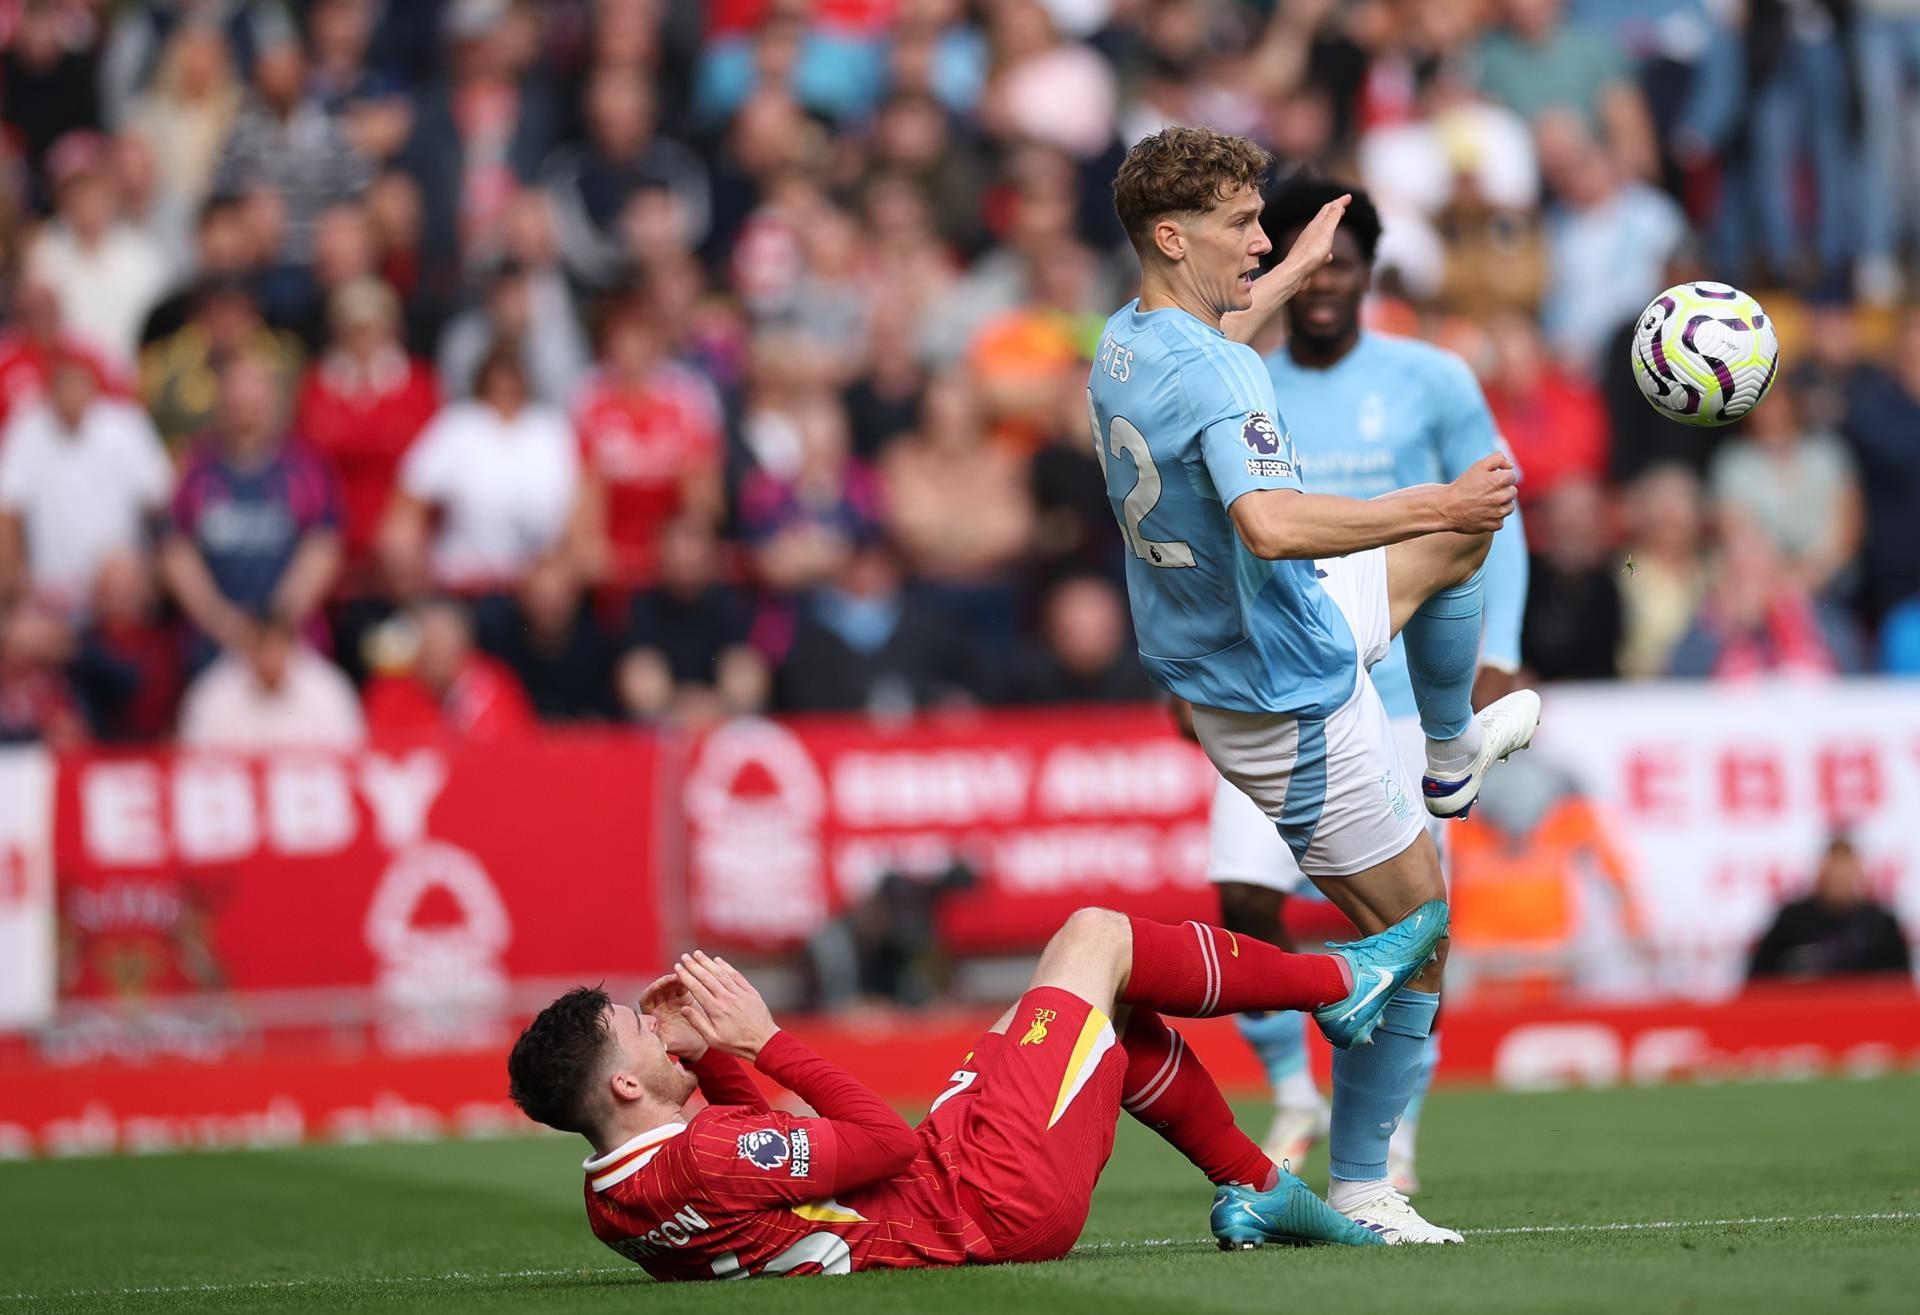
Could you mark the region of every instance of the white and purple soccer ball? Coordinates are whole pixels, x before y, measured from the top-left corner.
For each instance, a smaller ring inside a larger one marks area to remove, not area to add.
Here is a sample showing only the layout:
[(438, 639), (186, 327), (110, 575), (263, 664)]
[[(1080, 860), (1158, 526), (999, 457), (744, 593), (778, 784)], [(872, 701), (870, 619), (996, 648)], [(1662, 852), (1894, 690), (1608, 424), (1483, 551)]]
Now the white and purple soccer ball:
[(1655, 297), (1638, 319), (1632, 341), (1632, 366), (1637, 386), (1655, 408), (1678, 422), (1699, 426), (1720, 426), (1739, 420), (1765, 397), (1777, 373), (1779, 348), (1774, 324), (1754, 297), (1723, 283), (1700, 281), (1673, 286)]

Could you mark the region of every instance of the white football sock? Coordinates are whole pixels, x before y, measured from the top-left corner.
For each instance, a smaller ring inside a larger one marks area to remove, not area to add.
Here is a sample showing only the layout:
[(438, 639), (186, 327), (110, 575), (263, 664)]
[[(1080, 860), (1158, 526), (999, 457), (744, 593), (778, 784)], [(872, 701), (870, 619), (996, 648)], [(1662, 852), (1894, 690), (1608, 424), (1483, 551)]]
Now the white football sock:
[(1481, 750), (1483, 739), (1482, 729), (1477, 717), (1467, 722), (1467, 728), (1460, 735), (1448, 740), (1436, 740), (1429, 737), (1426, 741), (1426, 762), (1431, 771), (1452, 773), (1466, 770)]
[(1354, 1180), (1330, 1179), (1327, 1202), (1335, 1209), (1343, 1212), (1377, 1194), (1388, 1181), (1384, 1178), (1368, 1180)]
[(1279, 1081), (1274, 1088), (1274, 1105), (1278, 1108), (1311, 1108), (1324, 1103), (1309, 1067), (1303, 1065)]

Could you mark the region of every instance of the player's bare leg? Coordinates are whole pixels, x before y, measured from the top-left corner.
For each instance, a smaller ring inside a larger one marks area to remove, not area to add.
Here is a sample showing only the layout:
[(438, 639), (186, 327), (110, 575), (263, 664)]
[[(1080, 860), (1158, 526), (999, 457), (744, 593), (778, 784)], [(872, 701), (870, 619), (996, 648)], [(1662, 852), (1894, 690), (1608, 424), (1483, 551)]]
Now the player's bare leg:
[(1464, 816), (1475, 802), (1491, 764), (1528, 745), (1539, 720), (1540, 700), (1532, 690), (1517, 690), (1475, 715), (1470, 700), (1477, 670), (1482, 608), (1479, 571), (1491, 544), (1491, 536), (1441, 533), (1406, 541), (1387, 548), (1387, 576), (1392, 629), (1403, 638), (1408, 670), (1427, 740), (1422, 792), (1429, 812), (1437, 816)]
[[(1388, 1181), (1387, 1164), (1390, 1137), (1417, 1082), (1440, 997), (1448, 942), (1442, 937), (1427, 965), (1393, 994), (1369, 1045), (1334, 1054), (1329, 1202), (1392, 1242), (1460, 1242), (1460, 1235), (1422, 1219)], [(1398, 855), (1370, 869), (1345, 877), (1314, 878), (1315, 884), (1366, 935), (1392, 925), (1409, 911), (1446, 896), (1438, 852), (1424, 830)]]
[[(1258, 1246), (1268, 1241), (1373, 1244), (1378, 1235), (1338, 1217), (1292, 1175), (1279, 1170), (1235, 1124), (1232, 1113), (1209, 1074), (1160, 1015), (1207, 1016), (1248, 1010), (1323, 1008), (1352, 1000), (1355, 982), (1372, 962), (1365, 954), (1298, 955), (1197, 922), (1170, 926), (1098, 909), (1080, 909), (1048, 943), (1002, 1045), (1042, 1044), (1063, 1013), (1059, 1003), (1063, 991), (1117, 1021), (1127, 1061), (1121, 1105), (1187, 1155), (1218, 1187), (1211, 1227), (1224, 1246)], [(1430, 925), (1429, 946), (1440, 928)], [(1372, 999), (1367, 1011), (1385, 1007)]]

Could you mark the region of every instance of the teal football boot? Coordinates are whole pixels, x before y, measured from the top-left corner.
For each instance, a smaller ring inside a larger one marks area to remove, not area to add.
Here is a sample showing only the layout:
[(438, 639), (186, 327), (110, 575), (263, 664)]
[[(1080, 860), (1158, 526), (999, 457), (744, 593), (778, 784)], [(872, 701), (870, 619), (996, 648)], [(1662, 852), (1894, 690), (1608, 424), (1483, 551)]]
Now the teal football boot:
[(1337, 1048), (1347, 1049), (1367, 1041), (1391, 996), (1423, 968), (1448, 930), (1448, 906), (1444, 900), (1433, 900), (1421, 905), (1401, 921), (1375, 935), (1353, 942), (1327, 945), (1327, 949), (1347, 960), (1355, 983), (1348, 997), (1314, 1011), (1314, 1018), (1328, 1041)]
[(1218, 1188), (1210, 1215), (1210, 1228), (1221, 1250), (1258, 1248), (1269, 1243), (1294, 1246), (1325, 1244), (1357, 1246), (1385, 1245), (1382, 1236), (1335, 1210), (1290, 1172), (1281, 1168), (1275, 1189), (1263, 1192), (1232, 1184)]

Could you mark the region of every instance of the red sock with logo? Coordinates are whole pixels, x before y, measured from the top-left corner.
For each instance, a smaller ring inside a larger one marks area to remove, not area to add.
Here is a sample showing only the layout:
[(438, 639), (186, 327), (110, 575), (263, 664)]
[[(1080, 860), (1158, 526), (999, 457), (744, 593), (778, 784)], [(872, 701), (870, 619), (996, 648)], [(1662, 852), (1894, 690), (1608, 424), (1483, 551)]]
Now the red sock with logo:
[(1119, 1000), (1178, 1017), (1207, 1017), (1253, 1011), (1314, 1009), (1344, 998), (1352, 989), (1347, 963), (1337, 955), (1292, 953), (1216, 927), (1192, 921), (1175, 926), (1130, 917), (1133, 941), (1131, 971)]
[(1122, 1091), (1122, 1107), (1180, 1151), (1216, 1185), (1238, 1184), (1269, 1191), (1277, 1181), (1277, 1168), (1239, 1127), (1212, 1077), (1178, 1034), (1151, 1010), (1135, 1006), (1121, 1040), (1127, 1059)]

